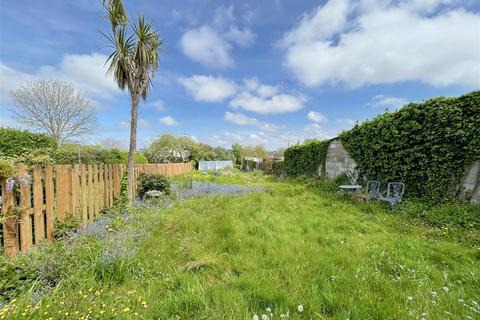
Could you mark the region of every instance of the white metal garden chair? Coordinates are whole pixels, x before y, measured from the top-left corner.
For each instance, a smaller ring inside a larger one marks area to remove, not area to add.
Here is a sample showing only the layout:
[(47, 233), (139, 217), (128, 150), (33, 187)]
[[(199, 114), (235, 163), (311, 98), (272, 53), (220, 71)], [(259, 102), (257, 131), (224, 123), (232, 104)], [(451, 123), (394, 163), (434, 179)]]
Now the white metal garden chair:
[(387, 188), (387, 195), (383, 197), (382, 197), (378, 199), (388, 203), (392, 206), (393, 206), (400, 202), (402, 199), (404, 192), (405, 188), (405, 184), (400, 182), (389, 182)]
[(367, 182), (366, 191), (367, 193), (364, 198), (366, 200), (375, 200), (381, 198), (382, 194), (381, 196), (380, 188), (381, 184), (379, 181), (369, 181)]

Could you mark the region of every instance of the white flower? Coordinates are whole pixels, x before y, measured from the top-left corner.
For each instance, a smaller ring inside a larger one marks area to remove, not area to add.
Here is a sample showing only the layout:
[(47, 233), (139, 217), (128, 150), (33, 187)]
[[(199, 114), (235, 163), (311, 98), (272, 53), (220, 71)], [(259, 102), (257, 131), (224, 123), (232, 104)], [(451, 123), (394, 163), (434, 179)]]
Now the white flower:
[(332, 275), (331, 278), (332, 281), (336, 280), (336, 276), (334, 275)]
[(437, 297), (437, 292), (433, 291), (431, 293), (432, 297), (435, 297), (433, 298)]
[(261, 318), (263, 319), (261, 320), (267, 320), (268, 318), (269, 317), (265, 314), (262, 314)]
[(298, 312), (300, 312), (300, 313), (304, 311), (304, 309), (303, 305), (300, 304), (300, 306), (299, 304), (297, 308)]
[(449, 292), (449, 288), (448, 287), (444, 287), (442, 288), (445, 293), (448, 293)]
[(412, 301), (413, 300), (413, 296), (408, 296), (407, 299), (408, 301)]
[(266, 312), (271, 313), (271, 309), (272, 308), (268, 307), (266, 308)]
[(432, 304), (436, 305), (438, 303), (434, 300), (432, 300)]
[(257, 314), (254, 314), (252, 318), (252, 320), (259, 320), (259, 318)]

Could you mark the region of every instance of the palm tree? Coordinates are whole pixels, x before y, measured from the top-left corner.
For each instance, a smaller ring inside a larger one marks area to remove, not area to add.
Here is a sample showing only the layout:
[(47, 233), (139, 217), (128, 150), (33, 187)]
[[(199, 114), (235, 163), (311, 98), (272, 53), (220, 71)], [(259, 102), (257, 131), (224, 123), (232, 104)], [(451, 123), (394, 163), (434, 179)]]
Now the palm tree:
[[(131, 97), (130, 138), (128, 165), (128, 198), (130, 202), (133, 200), (133, 185), (135, 158), (137, 135), (137, 128), (138, 106), (140, 98), (146, 100), (151, 88), (152, 80), (158, 67), (159, 61), (159, 52), (165, 40), (153, 28), (151, 23), (145, 21), (144, 15), (140, 15), (138, 19), (132, 23), (129, 23), (122, 1), (123, 0), (103, 0), (103, 5), (107, 12), (112, 28), (112, 35), (103, 34), (109, 39), (112, 44), (113, 51), (105, 62), (109, 64), (108, 73), (113, 76), (119, 88), (123, 90), (127, 89)], [(130, 36), (127, 32), (128, 25), (132, 31)]]

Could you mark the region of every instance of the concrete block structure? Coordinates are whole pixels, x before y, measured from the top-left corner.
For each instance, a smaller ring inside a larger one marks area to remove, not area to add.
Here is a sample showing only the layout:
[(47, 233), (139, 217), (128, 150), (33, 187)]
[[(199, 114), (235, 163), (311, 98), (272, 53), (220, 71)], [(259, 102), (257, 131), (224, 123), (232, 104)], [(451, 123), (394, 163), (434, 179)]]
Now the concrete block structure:
[(356, 166), (355, 162), (348, 153), (341, 142), (337, 139), (331, 141), (328, 147), (327, 152), (325, 167), (325, 178), (332, 179), (343, 173), (344, 173), (348, 170), (354, 170)]

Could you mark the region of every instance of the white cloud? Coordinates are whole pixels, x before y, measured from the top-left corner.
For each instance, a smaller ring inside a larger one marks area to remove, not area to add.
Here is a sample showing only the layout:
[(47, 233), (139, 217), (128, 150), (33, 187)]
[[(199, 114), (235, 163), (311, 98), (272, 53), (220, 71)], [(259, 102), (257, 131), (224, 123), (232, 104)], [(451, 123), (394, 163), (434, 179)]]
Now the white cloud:
[(19, 88), (24, 81), (29, 81), (37, 79), (59, 79), (70, 82), (77, 89), (92, 98), (111, 98), (113, 94), (121, 92), (120, 91), (111, 77), (106, 75), (107, 68), (104, 64), (108, 56), (98, 53), (90, 54), (65, 54), (58, 65), (43, 65), (39, 69), (32, 73), (28, 73), (13, 69), (0, 62), (0, 84), (1, 82), (0, 95), (4, 97), (8, 96), (8, 91)]
[(277, 86), (263, 85), (255, 78), (244, 80), (245, 86), (243, 91), (233, 98), (230, 102), (230, 106), (233, 108), (237, 108), (262, 114), (271, 114), (293, 112), (300, 110), (303, 106), (307, 99), (301, 95), (297, 95), (281, 93), (279, 88)]
[(259, 121), (258, 119), (254, 118), (247, 117), (246, 115), (239, 113), (234, 113), (226, 111), (224, 119), (226, 119), (225, 120), (239, 125), (252, 126), (258, 127), (260, 130), (267, 131), (275, 131), (279, 129), (279, 126), (263, 121)]
[(466, 10), (458, 6), (456, 1), (441, 0), (389, 1), (385, 2), (368, 0), (357, 2), (345, 0), (329, 0), (326, 4), (317, 8), (310, 14), (304, 15), (293, 29), (285, 34), (280, 43), (284, 46), (285, 52), (284, 65), (303, 83), (309, 86), (340, 83), (350, 87), (358, 87), (363, 85), (393, 83), (408, 81), (418, 81), (436, 86), (459, 85), (470, 87), (480, 87), (480, 62), (479, 55), (480, 37), (479, 33), (480, 15)]
[(319, 140), (332, 138), (334, 136), (327, 133), (317, 124), (313, 124), (298, 131), (280, 131), (273, 134), (262, 131), (256, 132), (244, 133), (226, 132), (221, 134), (209, 136), (205, 139), (203, 139), (204, 142), (212, 145), (225, 147), (229, 148), (234, 143), (238, 143), (244, 145), (253, 145), (260, 144), (265, 146), (269, 150), (273, 150), (298, 143), (310, 138), (321, 139)]
[(211, 25), (206, 24), (189, 30), (184, 33), (180, 41), (180, 45), (183, 53), (191, 59), (208, 67), (221, 68), (225, 68), (233, 66), (234, 62), (231, 56), (231, 50), (236, 46), (245, 48), (250, 46), (254, 42), (255, 35), (251, 29), (247, 27), (241, 28), (235, 22), (236, 20), (233, 13), (233, 6), (226, 7), (220, 6), (216, 11), (213, 21)]
[(369, 105), (375, 107), (384, 107), (382, 108), (390, 107), (397, 108), (402, 106), (408, 103), (408, 99), (393, 96), (381, 95), (377, 95), (372, 98), (372, 99)]
[(172, 117), (171, 116), (167, 116), (159, 119), (159, 122), (167, 126), (177, 126), (179, 125), (177, 121)]
[(304, 130), (307, 135), (307, 137), (318, 139), (320, 140), (327, 139), (331, 138), (332, 136), (327, 133), (321, 126), (321, 125), (317, 123), (313, 123), (308, 125), (304, 127)]
[(190, 30), (183, 34), (180, 42), (183, 53), (193, 60), (209, 67), (227, 68), (233, 65), (233, 60), (230, 56), (229, 52), (231, 48), (230, 43), (221, 37), (215, 30), (208, 26), (202, 26), (202, 27)]
[(195, 75), (187, 78), (185, 76), (178, 79), (180, 83), (194, 99), (198, 101), (215, 102), (221, 101), (235, 94), (236, 90), (236, 86), (235, 83), (227, 79), (220, 77), (209, 76), (199, 75)]
[(318, 112), (313, 111), (309, 111), (307, 115), (307, 118), (312, 121), (320, 124), (325, 123), (327, 120), (327, 118), (322, 114)]

